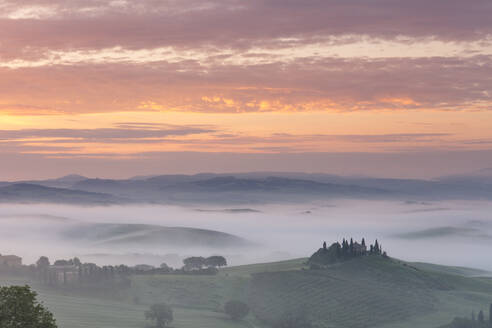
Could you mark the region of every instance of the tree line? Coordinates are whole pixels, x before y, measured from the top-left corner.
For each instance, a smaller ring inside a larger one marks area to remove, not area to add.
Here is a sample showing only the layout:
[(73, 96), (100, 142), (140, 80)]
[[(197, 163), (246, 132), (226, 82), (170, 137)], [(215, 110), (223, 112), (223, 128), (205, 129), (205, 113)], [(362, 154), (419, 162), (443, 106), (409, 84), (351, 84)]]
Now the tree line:
[(473, 310), (469, 318), (461, 318), (457, 317), (448, 325), (443, 328), (488, 328), (492, 327), (492, 304), (490, 304), (489, 309), (488, 317), (487, 319), (482, 309), (477, 314)]

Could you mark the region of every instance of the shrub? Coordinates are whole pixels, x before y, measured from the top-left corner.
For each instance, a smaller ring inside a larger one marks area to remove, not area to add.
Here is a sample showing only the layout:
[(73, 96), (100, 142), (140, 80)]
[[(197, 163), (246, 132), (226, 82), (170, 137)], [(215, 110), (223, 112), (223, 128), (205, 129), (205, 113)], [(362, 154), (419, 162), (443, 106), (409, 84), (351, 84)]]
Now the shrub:
[(150, 307), (150, 310), (146, 311), (145, 314), (146, 319), (154, 322), (156, 328), (162, 328), (167, 327), (167, 325), (173, 321), (173, 312), (172, 308), (168, 305), (164, 303), (158, 303), (160, 304), (155, 304)]

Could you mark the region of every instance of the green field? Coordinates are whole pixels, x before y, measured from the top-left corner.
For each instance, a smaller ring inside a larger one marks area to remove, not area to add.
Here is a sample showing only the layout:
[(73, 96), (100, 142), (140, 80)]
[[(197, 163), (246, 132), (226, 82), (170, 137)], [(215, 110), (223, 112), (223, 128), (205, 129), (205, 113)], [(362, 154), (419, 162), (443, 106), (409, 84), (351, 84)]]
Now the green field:
[[(492, 279), (471, 277), (485, 272), (471, 269), (441, 266), (419, 263), (415, 264), (369, 256), (332, 265), (322, 270), (310, 270), (305, 266), (306, 259), (225, 268), (216, 276), (171, 275), (140, 275), (132, 277), (132, 287), (110, 296), (57, 291), (35, 284), (30, 284), (40, 293), (40, 297), (54, 314), (61, 328), (131, 328), (145, 327), (144, 312), (151, 304), (164, 301), (172, 305), (175, 313), (175, 320), (171, 326), (178, 328), (202, 328), (269, 327), (268, 322), (273, 322), (290, 311), (305, 309), (316, 327), (360, 328), (365, 327), (392, 328), (434, 328), (450, 322), (453, 317), (469, 315), (472, 310), (487, 309), (492, 300)], [(223, 304), (229, 299), (238, 299), (249, 303), (254, 313), (241, 322), (230, 321), (222, 312)], [(18, 279), (0, 277), (0, 284), (23, 284), (29, 282)]]

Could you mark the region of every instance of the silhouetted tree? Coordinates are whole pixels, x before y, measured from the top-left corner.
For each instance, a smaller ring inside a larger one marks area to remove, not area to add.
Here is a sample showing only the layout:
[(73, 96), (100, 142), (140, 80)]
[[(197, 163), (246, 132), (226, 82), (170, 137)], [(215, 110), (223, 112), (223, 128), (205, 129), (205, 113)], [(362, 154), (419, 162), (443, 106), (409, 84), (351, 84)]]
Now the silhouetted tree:
[(374, 253), (376, 254), (380, 254), (380, 250), (378, 240), (376, 239), (374, 246)]
[(230, 316), (233, 320), (239, 320), (244, 318), (248, 314), (250, 310), (248, 305), (240, 301), (234, 300), (230, 300), (232, 301), (229, 301), (225, 304), (224, 309), (225, 313)]
[(205, 259), (202, 257), (190, 257), (185, 259), (184, 258), (183, 262), (185, 266), (185, 269), (189, 270), (196, 269), (201, 269), (205, 264)]
[(37, 268), (40, 269), (44, 269), (50, 266), (50, 262), (47, 256), (41, 256), (36, 263)]
[(74, 257), (72, 261), (74, 265), (79, 266), (81, 265), (81, 262), (79, 258), (78, 257)]
[(492, 326), (492, 304), (490, 304), (489, 311), (489, 325)]
[(41, 278), (44, 283), (48, 283), (49, 281), (49, 274), (48, 270), (50, 265), (50, 262), (47, 256), (41, 256), (36, 263), (36, 266), (38, 271)]
[(484, 323), (485, 320), (483, 311), (481, 309), (478, 314), (478, 317), (477, 318), (479, 323)]
[(173, 321), (173, 312), (172, 308), (168, 305), (164, 303), (156, 304), (151, 306), (149, 310), (145, 312), (145, 318), (154, 322), (156, 328), (162, 328), (167, 327), (167, 325)]
[(206, 258), (204, 262), (205, 266), (212, 267), (218, 267), (227, 266), (227, 262), (225, 258), (222, 256), (211, 256), (207, 258)]

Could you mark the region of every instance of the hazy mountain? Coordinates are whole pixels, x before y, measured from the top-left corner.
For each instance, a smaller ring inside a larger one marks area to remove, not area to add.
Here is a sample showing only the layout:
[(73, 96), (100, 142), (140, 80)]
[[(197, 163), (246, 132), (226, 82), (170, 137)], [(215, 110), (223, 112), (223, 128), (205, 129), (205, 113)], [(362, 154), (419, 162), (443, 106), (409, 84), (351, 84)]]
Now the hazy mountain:
[[(23, 182), (31, 187), (11, 187), (9, 192), (2, 196), (2, 201), (51, 201), (51, 195), (57, 191), (45, 189), (48, 194), (36, 198), (36, 192), (42, 192), (40, 188), (35, 189), (34, 185), (52, 188), (61, 188), (79, 193), (78, 197), (90, 203), (90, 194), (79, 194), (83, 191), (89, 193), (105, 194), (104, 198), (96, 197), (96, 202), (116, 201), (116, 199), (125, 199), (129, 202), (168, 203), (178, 203), (251, 204), (275, 202), (286, 202), (332, 198), (363, 199), (393, 199), (426, 201), (456, 199), (492, 199), (492, 174), (488, 170), (474, 174), (443, 177), (432, 180), (404, 179), (387, 179), (351, 176), (347, 177), (324, 174), (260, 172), (229, 174), (165, 175), (147, 177), (143, 176), (129, 179), (92, 179), (77, 175), (70, 175), (57, 179)], [(64, 201), (77, 196), (72, 193), (55, 201)], [(0, 183), (0, 188), (20, 184)], [(29, 191), (24, 189), (34, 189)]]
[(108, 194), (91, 192), (61, 188), (48, 187), (34, 184), (22, 183), (12, 184), (0, 187), (0, 202), (37, 202), (60, 203), (85, 204), (108, 204), (118, 202), (117, 198)]

